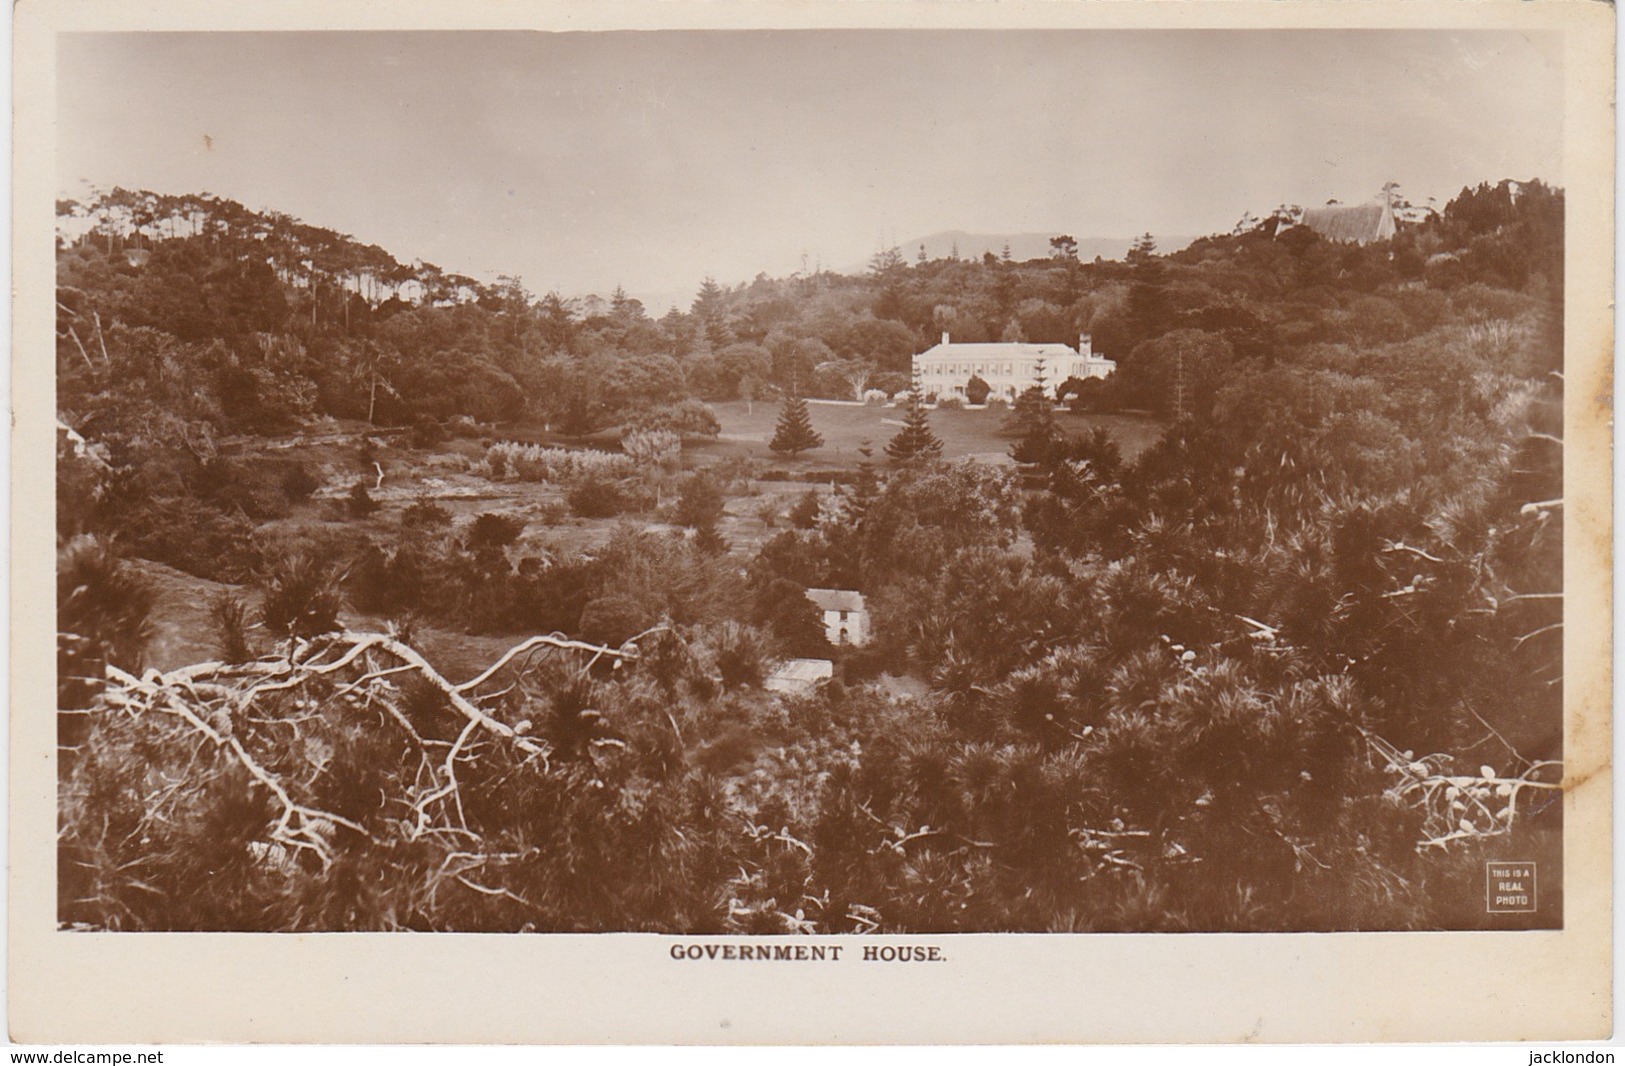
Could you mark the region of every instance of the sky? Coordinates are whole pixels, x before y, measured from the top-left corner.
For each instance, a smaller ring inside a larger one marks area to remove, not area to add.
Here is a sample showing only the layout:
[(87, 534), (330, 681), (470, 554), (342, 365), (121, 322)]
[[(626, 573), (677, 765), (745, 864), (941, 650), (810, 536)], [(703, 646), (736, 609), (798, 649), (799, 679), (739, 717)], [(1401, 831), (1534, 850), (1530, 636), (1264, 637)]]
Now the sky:
[(209, 192), (341, 231), (394, 253), (488, 280), (516, 274), (533, 293), (606, 294), (619, 283), (659, 314), (673, 302), (686, 305), (705, 276), (729, 284), (814, 266), (850, 268), (883, 247), (940, 231), (1069, 233), (1078, 238), (1227, 232), (1243, 214), (1287, 203), (1362, 202), (1392, 179), (1413, 202), (1447, 201), (1468, 183), (1537, 177), (1561, 185), (1562, 68), (1559, 36), (1495, 31), (861, 31), (193, 33), (64, 34), (58, 41), (58, 180), (63, 196), (81, 195), (86, 183), (174, 193)]

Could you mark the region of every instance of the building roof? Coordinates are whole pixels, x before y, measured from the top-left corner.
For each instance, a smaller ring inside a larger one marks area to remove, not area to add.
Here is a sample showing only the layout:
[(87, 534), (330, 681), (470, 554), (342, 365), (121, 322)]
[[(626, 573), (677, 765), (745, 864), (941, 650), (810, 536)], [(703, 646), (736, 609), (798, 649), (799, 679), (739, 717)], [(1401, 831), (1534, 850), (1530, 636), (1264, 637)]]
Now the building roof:
[(823, 611), (861, 611), (865, 609), (864, 598), (860, 592), (850, 590), (820, 589), (811, 588), (806, 590), (807, 597)]
[(1327, 240), (1363, 244), (1391, 238), (1395, 231), (1393, 214), (1387, 205), (1376, 203), (1347, 206), (1334, 206), (1306, 209), (1303, 214), (1303, 224)]
[(831, 660), (823, 659), (790, 659), (781, 664), (769, 677), (768, 681), (810, 683), (831, 679), (833, 675), (833, 664)]
[(1032, 359), (1040, 356), (1058, 359), (1071, 357), (1076, 358), (1079, 353), (1074, 349), (1065, 345), (1002, 342), (996, 343), (971, 343), (950, 342), (936, 344), (916, 358), (945, 357), (995, 360), (1004, 359)]

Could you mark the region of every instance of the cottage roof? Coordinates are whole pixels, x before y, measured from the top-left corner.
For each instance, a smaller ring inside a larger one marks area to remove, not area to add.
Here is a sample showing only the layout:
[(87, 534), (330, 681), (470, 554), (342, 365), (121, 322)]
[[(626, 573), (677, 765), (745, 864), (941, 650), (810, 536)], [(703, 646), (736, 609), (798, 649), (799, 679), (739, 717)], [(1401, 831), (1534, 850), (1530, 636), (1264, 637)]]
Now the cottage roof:
[(822, 611), (861, 611), (865, 609), (864, 598), (860, 592), (849, 590), (825, 589), (807, 589), (806, 596)]
[(1395, 228), (1392, 212), (1386, 205), (1378, 203), (1305, 209), (1303, 215), (1303, 224), (1327, 240), (1364, 244), (1394, 236)]

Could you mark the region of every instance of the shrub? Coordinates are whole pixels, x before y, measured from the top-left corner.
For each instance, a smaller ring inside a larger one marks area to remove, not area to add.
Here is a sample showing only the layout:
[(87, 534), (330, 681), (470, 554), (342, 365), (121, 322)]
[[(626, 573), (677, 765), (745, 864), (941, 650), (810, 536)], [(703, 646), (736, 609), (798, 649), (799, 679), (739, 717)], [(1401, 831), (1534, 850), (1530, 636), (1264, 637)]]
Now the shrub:
[(630, 429), (645, 431), (671, 431), (683, 436), (717, 437), (721, 432), (721, 424), (712, 407), (700, 400), (691, 398), (672, 405), (668, 405), (641, 412), (635, 416), (629, 424)]
[(713, 525), (697, 529), (693, 541), (695, 549), (703, 555), (717, 557), (727, 554), (729, 550), (729, 543)]
[(156, 591), (151, 581), (131, 568), (103, 542), (92, 536), (77, 536), (58, 552), (57, 579), (58, 684), (59, 707), (83, 707), (109, 663), (131, 672), (140, 668), (143, 652), (152, 634), (151, 617), (156, 601)]
[(571, 516), (571, 509), (565, 501), (552, 500), (533, 506), (530, 511), (536, 522), (545, 526), (556, 526), (568, 521)]
[(941, 397), (936, 401), (936, 405), (939, 409), (952, 410), (962, 410), (964, 407), (964, 403), (958, 396), (950, 396)]
[(193, 575), (234, 584), (248, 578), (260, 564), (260, 555), (254, 539), (254, 524), (242, 513), (225, 514), (190, 496), (142, 500), (121, 512), (120, 530), (132, 554), (168, 564)]
[(751, 482), (756, 479), (760, 463), (746, 456), (734, 456), (712, 464), (706, 469), (723, 487), (725, 492), (731, 495), (753, 495), (757, 493)]
[(606, 481), (585, 481), (570, 490), (567, 497), (571, 510), (578, 516), (584, 518), (610, 518), (622, 513), (628, 502), (617, 484)]
[(430, 448), (445, 442), (450, 435), (442, 424), (431, 418), (423, 417), (414, 421), (411, 433), (411, 442), (413, 447), (423, 449)]
[(681, 436), (670, 430), (658, 429), (654, 430), (631, 430), (624, 434), (621, 441), (623, 452), (639, 465), (675, 469), (681, 458)]
[(352, 518), (366, 518), (378, 510), (379, 505), (371, 496), (367, 489), (364, 481), (357, 481), (353, 486), (347, 497), (346, 504), (347, 511)]
[(337, 615), (341, 606), (339, 569), (331, 560), (302, 551), (276, 556), (269, 560), (259, 582), (264, 594), (260, 617), (267, 629), (278, 636), (305, 639), (341, 629)]
[(761, 636), (754, 628), (730, 624), (723, 629), (717, 646), (716, 662), (724, 688), (759, 687), (766, 676), (768, 650)]
[[(421, 607), (425, 596), (425, 587), (431, 575), (445, 581), (459, 579), (449, 568), (434, 565), (445, 558), (443, 554), (426, 553), (411, 542), (400, 544), (391, 552), (369, 542), (353, 560), (346, 575), (346, 586), (353, 604), (361, 610), (384, 615), (401, 615)], [(458, 594), (466, 589), (459, 580)]]
[(281, 479), (282, 492), (290, 502), (298, 502), (308, 499), (321, 485), (321, 481), (305, 463), (293, 463), (285, 467)]
[(401, 512), (401, 526), (410, 529), (435, 530), (443, 529), (450, 526), (453, 517), (450, 510), (425, 497), (420, 497)]
[(210, 606), (210, 615), (214, 630), (215, 641), (221, 660), (227, 663), (242, 663), (254, 658), (248, 635), (248, 608), (246, 602), (235, 593), (223, 589), (212, 598)]
[(910, 374), (897, 371), (882, 371), (871, 375), (868, 384), (871, 389), (879, 390), (891, 397), (899, 393), (906, 394), (911, 387), (912, 383)]
[(818, 492), (810, 488), (790, 510), (788, 517), (792, 526), (799, 529), (812, 529), (817, 523), (821, 508), (821, 502)]
[(862, 398), (865, 405), (883, 405), (888, 402), (889, 396), (885, 391), (880, 389), (869, 389), (864, 391)]
[(465, 542), (471, 550), (493, 549), (499, 550), (513, 544), (523, 532), (526, 523), (521, 517), (494, 513), (483, 513), (476, 517), (465, 534)]
[(676, 519), (682, 525), (701, 530), (713, 528), (724, 514), (724, 498), (720, 485), (707, 473), (702, 471), (691, 475), (682, 486), (676, 509)]
[(498, 442), (487, 448), (486, 461), (492, 477), (497, 479), (510, 478), (530, 481), (568, 484), (587, 479), (600, 479), (626, 477), (636, 471), (637, 464), (630, 456), (587, 449), (569, 449), (511, 442)]
[(277, 464), (241, 462), (217, 457), (200, 464), (188, 482), (195, 494), (222, 512), (230, 513), (240, 511), (256, 521), (284, 517), (288, 511), (289, 498)]
[(966, 385), (965, 391), (967, 400), (972, 404), (986, 404), (992, 390), (989, 384), (979, 376), (973, 376)]
[(587, 640), (599, 641), (611, 645), (618, 645), (651, 627), (659, 619), (648, 606), (629, 596), (613, 594), (594, 598), (585, 604), (580, 617), (579, 632)]

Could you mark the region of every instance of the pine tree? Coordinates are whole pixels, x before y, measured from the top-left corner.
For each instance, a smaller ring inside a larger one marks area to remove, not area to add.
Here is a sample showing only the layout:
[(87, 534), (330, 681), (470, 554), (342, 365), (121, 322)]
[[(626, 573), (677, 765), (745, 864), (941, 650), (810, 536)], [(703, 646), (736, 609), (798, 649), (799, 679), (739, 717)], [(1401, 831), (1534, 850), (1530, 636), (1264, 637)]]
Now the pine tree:
[(1003, 427), (1005, 431), (1017, 433), (1020, 439), (1011, 447), (1010, 454), (1018, 463), (1041, 463), (1048, 457), (1059, 434), (1051, 401), (1041, 385), (1033, 385), (1017, 397), (1013, 408)]
[(855, 526), (861, 526), (869, 511), (880, 494), (881, 486), (872, 462), (873, 450), (870, 440), (864, 440), (857, 449), (861, 457), (855, 482), (844, 491), (843, 498), (850, 523)]
[(803, 451), (819, 448), (825, 441), (813, 428), (806, 402), (801, 396), (792, 394), (787, 398), (778, 420), (774, 436), (769, 444), (770, 449), (776, 453), (794, 456)]
[(903, 427), (886, 446), (886, 454), (896, 462), (904, 463), (939, 457), (943, 448), (943, 443), (932, 431), (922, 396), (921, 382), (916, 374), (908, 397)]

